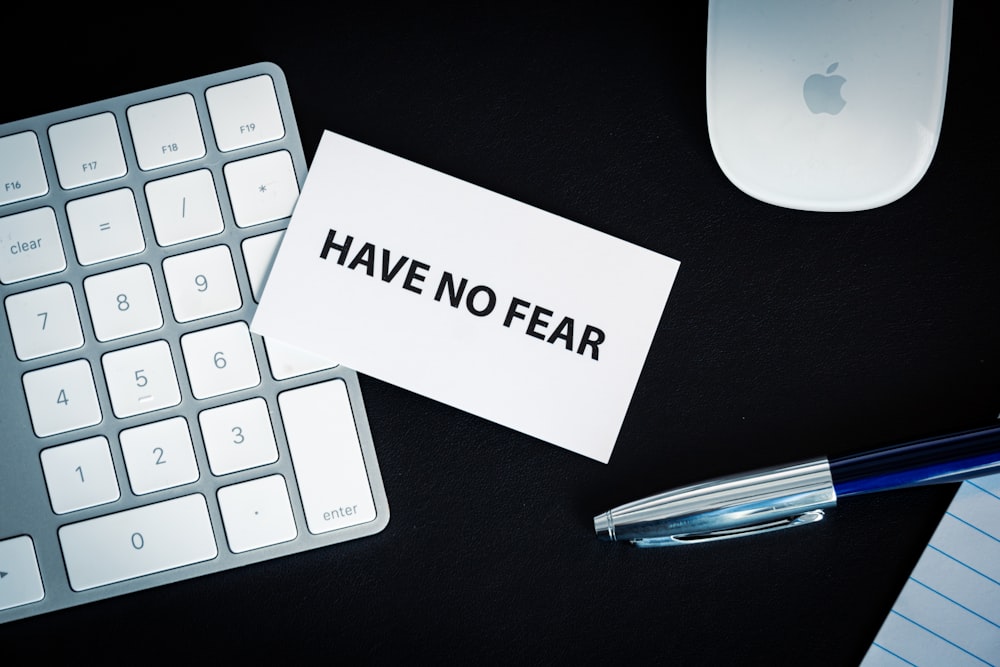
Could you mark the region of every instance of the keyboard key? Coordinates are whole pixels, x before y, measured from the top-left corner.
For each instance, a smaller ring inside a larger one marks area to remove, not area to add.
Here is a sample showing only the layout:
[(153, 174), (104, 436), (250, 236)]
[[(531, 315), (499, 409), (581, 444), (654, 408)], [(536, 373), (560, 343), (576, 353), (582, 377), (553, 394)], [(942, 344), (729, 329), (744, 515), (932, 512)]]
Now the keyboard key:
[(209, 88), (205, 93), (218, 148), (224, 152), (282, 138), (285, 133), (272, 79), (267, 74)]
[(28, 536), (23, 535), (0, 541), (0, 570), (4, 573), (2, 585), (0, 585), (0, 610), (7, 609), (40, 601), (45, 597), (32, 539)]
[(264, 339), (269, 366), (273, 377), (277, 380), (281, 380), (335, 367), (338, 363), (288, 345), (279, 341)]
[(0, 255), (3, 259), (0, 263), (0, 282), (8, 284), (61, 271), (66, 268), (66, 263), (54, 211), (49, 206), (5, 217), (0, 219)]
[(100, 423), (103, 417), (98, 401), (91, 366), (87, 360), (82, 359), (26, 373), (21, 377), (34, 432), (39, 438), (78, 429)]
[(292, 540), (298, 535), (284, 478), (280, 475), (271, 476), (221, 488), (217, 494), (229, 548), (234, 554)]
[(132, 189), (124, 188), (117, 190), (69, 202), (66, 208), (75, 249), (79, 263), (85, 266), (142, 252), (146, 248)]
[(84, 440), (43, 450), (40, 457), (52, 508), (57, 515), (115, 501), (121, 497), (107, 438), (102, 435)]
[(49, 128), (49, 136), (59, 180), (65, 190), (124, 176), (127, 170), (116, 119), (112, 113), (103, 113), (54, 125)]
[(346, 386), (342, 380), (335, 380), (283, 392), (278, 396), (279, 406), (298, 483), (309, 531), (316, 534), (372, 521), (377, 517), (362, 455)]
[(81, 347), (84, 342), (76, 302), (72, 288), (68, 283), (60, 283), (51, 286), (9, 296), (5, 301), (8, 324), (10, 325), (15, 351), (19, 359), (26, 360)]
[(230, 251), (228, 246), (215, 246), (203, 250), (167, 258), (163, 262), (163, 270), (175, 319), (180, 323), (235, 310), (243, 306)]
[(278, 453), (268, 409), (264, 399), (259, 397), (203, 411), (199, 415), (199, 420), (211, 471), (214, 475), (219, 476), (272, 463), (278, 460)]
[(181, 397), (169, 344), (161, 340), (108, 353), (101, 358), (114, 415), (123, 418), (180, 404)]
[(115, 271), (89, 277), (84, 280), (84, 288), (96, 337), (101, 341), (108, 341), (156, 329), (163, 325), (162, 317), (150, 267), (144, 263)]
[(58, 531), (70, 584), (73, 590), (79, 591), (216, 558), (218, 553), (205, 499), (200, 493), (60, 527)]
[(211, 172), (203, 169), (148, 183), (144, 188), (157, 242), (161, 246), (167, 246), (216, 234), (222, 231), (224, 226), (214, 182)]
[(261, 382), (247, 324), (240, 321), (218, 327), (184, 335), (180, 340), (193, 395), (197, 398), (202, 399), (256, 386)]
[(262, 294), (264, 285), (272, 265), (285, 230), (278, 231), (246, 239), (242, 242), (242, 251), (253, 295), (254, 301), (259, 302)]
[(138, 163), (142, 170), (150, 170), (199, 158), (205, 156), (205, 148), (193, 96), (189, 94), (179, 95), (129, 107), (127, 111), (128, 122), (131, 130)]
[(40, 152), (37, 136), (33, 131), (26, 131), (18, 134), (10, 135), (0, 138), (0, 205), (12, 203), (44, 195), (48, 192), (48, 184)]
[(299, 193), (298, 186), (290, 155), (286, 150), (226, 164), (224, 168), (225, 177), (236, 224), (240, 227), (246, 227), (286, 218), (291, 215)]
[(135, 495), (141, 495), (194, 482), (200, 477), (188, 425), (183, 416), (169, 419), (121, 431), (120, 440), (130, 485)]

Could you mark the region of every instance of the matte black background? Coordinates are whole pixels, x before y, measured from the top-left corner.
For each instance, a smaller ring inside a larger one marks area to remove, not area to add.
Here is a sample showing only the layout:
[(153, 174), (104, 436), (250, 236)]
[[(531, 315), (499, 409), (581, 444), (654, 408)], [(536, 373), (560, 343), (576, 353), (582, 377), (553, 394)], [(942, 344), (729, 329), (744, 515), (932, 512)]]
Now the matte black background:
[(946, 120), (935, 160), (923, 181), (903, 200), (868, 213), (820, 214), (785, 210), (755, 201), (732, 187), (715, 163), (708, 140), (704, 102), (705, 1), (644, 5), (610, 3), (474, 8), (404, 4), (311, 7), (303, 3), (245, 2), (223, 7), (146, 4), (108, 10), (81, 4), (61, 28), (46, 29), (56, 12), (40, 5), (5, 8), (0, 56), (0, 123), (262, 60), (275, 61), (287, 75), (308, 159), (327, 128), (680, 260), (680, 271), (610, 464), (597, 463), (365, 376), (361, 379), (393, 518), (384, 533), (363, 540), (0, 626), (2, 649), (143, 661), (172, 651), (196, 659), (203, 643), (215, 657), (263, 658), (272, 646), (332, 662), (591, 663), (649, 658), (665, 664), (856, 664), (867, 649), (954, 491), (953, 485), (844, 500), (819, 526), (709, 546), (645, 551), (595, 540), (590, 517), (612, 505), (706, 477), (994, 423), (1000, 412), (1000, 232), (996, 203), (996, 56), (985, 7), (967, 1), (956, 7)]

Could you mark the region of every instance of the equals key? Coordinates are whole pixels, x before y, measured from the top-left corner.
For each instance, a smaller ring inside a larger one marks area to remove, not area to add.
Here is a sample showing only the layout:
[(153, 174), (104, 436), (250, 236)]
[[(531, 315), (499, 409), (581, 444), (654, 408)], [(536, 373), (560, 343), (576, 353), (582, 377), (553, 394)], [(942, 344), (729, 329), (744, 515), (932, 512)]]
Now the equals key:
[(141, 252), (146, 248), (132, 190), (127, 187), (72, 201), (67, 204), (66, 210), (78, 259), (85, 266)]

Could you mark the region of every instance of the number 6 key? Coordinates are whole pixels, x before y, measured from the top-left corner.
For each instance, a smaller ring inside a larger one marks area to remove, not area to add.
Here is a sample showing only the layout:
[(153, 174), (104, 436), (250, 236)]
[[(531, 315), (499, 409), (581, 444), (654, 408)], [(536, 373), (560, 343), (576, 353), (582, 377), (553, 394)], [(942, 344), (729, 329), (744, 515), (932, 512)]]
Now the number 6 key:
[(257, 386), (261, 381), (248, 327), (245, 322), (238, 321), (229, 324), (184, 335), (181, 339), (181, 346), (193, 394), (198, 400)]

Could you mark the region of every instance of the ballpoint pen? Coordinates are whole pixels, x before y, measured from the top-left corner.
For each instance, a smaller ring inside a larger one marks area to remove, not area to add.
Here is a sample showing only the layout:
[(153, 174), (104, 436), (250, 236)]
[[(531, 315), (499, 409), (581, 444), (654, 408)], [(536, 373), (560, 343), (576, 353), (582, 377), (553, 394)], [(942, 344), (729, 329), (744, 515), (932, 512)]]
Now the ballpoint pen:
[(594, 526), (599, 539), (629, 542), (641, 547), (675, 546), (732, 538), (812, 523), (823, 519), (825, 509), (835, 506), (838, 498), (921, 485), (956, 482), (1000, 471), (1000, 425), (949, 435), (913, 441), (902, 444), (830, 459), (823, 457), (716, 479), (668, 491), (620, 506), (594, 517)]

